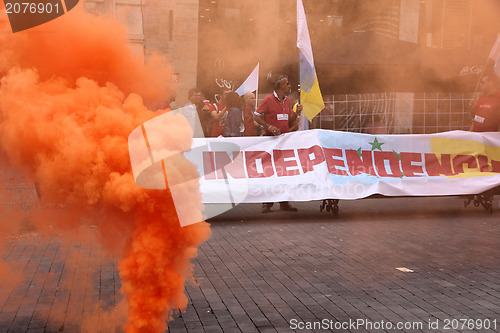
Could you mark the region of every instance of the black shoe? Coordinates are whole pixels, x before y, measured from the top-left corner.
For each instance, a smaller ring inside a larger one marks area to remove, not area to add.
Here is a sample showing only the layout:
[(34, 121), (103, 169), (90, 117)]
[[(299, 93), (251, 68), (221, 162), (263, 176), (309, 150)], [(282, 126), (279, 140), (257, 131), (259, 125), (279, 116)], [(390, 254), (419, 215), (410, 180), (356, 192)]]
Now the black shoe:
[(263, 205), (262, 208), (262, 213), (269, 213), (271, 211), (271, 207), (267, 205)]
[(280, 210), (283, 211), (291, 211), (295, 212), (299, 210), (298, 209), (292, 206), (288, 203), (282, 203), (284, 204), (280, 204)]

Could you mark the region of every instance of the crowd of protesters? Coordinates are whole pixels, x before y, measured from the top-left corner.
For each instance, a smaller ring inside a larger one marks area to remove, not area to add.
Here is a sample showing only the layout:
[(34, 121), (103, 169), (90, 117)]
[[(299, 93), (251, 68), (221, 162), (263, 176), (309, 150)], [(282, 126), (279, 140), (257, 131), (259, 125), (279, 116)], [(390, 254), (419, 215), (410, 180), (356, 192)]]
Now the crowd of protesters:
[(205, 137), (229, 137), (275, 135), (297, 130), (298, 118), (302, 109), (298, 104), (298, 92), (291, 92), (287, 76), (281, 75), (275, 80), (273, 93), (265, 97), (257, 109), (256, 97), (254, 92), (248, 92), (241, 96), (225, 87), (218, 92), (218, 99), (214, 104), (204, 97), (202, 91), (196, 87), (188, 92), (189, 103), (186, 108), (192, 109), (196, 108), (199, 120)]
[[(189, 95), (190, 102), (185, 108), (186, 118), (192, 119), (191, 115), (197, 112), (205, 137), (277, 136), (291, 131), (304, 129), (302, 122), (308, 119), (300, 116), (303, 108), (298, 102), (298, 93), (290, 90), (290, 84), (287, 76), (281, 75), (274, 80), (273, 92), (265, 97), (257, 108), (256, 97), (253, 92), (248, 92), (241, 96), (225, 87), (219, 92), (219, 100), (214, 103), (204, 99), (201, 90), (195, 88), (190, 90)], [(500, 80), (494, 73), (485, 73), (480, 77), (480, 86), (482, 94), (478, 100), (471, 101), (470, 106), (473, 119), (470, 131), (481, 132), (491, 132), (500, 130)], [(365, 133), (378, 134), (386, 134), (387, 130), (382, 121), (374, 117), (372, 121), (367, 127)], [(286, 201), (285, 201), (280, 203), (280, 210), (289, 211), (298, 211)], [(271, 211), (273, 203), (267, 202), (262, 204), (262, 212), (266, 213)], [(197, 127), (192, 123), (193, 128)]]
[[(198, 127), (196, 123), (191, 123), (192, 115), (197, 113), (199, 121), (205, 137), (277, 136), (298, 129), (298, 120), (303, 108), (298, 102), (298, 93), (291, 91), (288, 77), (280, 74), (273, 83), (273, 92), (265, 97), (257, 108), (256, 97), (253, 92), (248, 92), (241, 96), (224, 86), (219, 93), (219, 100), (213, 103), (205, 99), (201, 90), (197, 88), (191, 89), (188, 93), (189, 103), (182, 110), (194, 130)], [(288, 201), (280, 202), (280, 210), (287, 211), (298, 211)], [(262, 204), (262, 213), (269, 213), (274, 203), (267, 202)]]

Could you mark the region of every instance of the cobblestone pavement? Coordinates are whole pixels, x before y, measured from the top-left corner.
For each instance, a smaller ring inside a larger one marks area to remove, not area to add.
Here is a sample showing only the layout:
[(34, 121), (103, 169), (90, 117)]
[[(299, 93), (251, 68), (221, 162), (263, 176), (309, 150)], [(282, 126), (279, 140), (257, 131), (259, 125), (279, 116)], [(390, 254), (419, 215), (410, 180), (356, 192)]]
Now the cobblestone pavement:
[[(194, 262), (195, 283), (187, 285), (188, 307), (184, 313), (177, 313), (169, 328), (170, 332), (389, 332), (500, 332), (500, 210), (496, 201), (492, 215), (480, 208), (463, 206), (463, 199), (448, 198), (409, 198), (369, 199), (340, 202), (340, 219), (334, 219), (331, 213), (319, 212), (319, 202), (295, 203), (300, 212), (280, 212), (276, 206), (271, 213), (262, 214), (258, 204), (245, 204), (211, 220), (213, 236), (199, 248), (199, 256)], [(79, 332), (85, 319), (99, 301), (102, 308), (111, 308), (121, 300), (120, 283), (115, 259), (104, 257), (97, 242), (91, 237), (85, 243), (68, 245), (55, 237), (43, 238), (36, 234), (25, 233), (5, 244), (4, 258), (25, 275), (25, 282), (13, 290), (0, 286), (0, 332)], [(63, 280), (71, 283), (58, 284)]]

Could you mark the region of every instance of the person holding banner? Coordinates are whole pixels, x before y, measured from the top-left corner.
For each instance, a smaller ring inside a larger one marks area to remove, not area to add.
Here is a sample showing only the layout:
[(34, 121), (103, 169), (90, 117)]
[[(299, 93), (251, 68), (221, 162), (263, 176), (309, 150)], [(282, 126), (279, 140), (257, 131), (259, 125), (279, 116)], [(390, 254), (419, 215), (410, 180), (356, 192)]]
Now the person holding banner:
[[(204, 123), (202, 123), (204, 133), (205, 137), (209, 137), (211, 136), (212, 128), (213, 123), (211, 114), (214, 109), (215, 111), (215, 106), (211, 103), (209, 99), (202, 100), (204, 105), (202, 109), (204, 117)], [(201, 122), (201, 118), (200, 116), (200, 120)]]
[(480, 81), (480, 88), (483, 93), (476, 102), (471, 105), (473, 110), (473, 119), (471, 131), (478, 132), (497, 132), (500, 128), (500, 85), (499, 78), (491, 72), (487, 74), (483, 75)]
[(203, 96), (201, 90), (197, 88), (193, 88), (188, 91), (188, 97), (189, 103), (182, 108), (178, 109), (186, 118), (190, 125), (193, 131), (193, 135), (197, 136), (201, 134), (197, 130), (198, 128), (196, 120), (197, 118), (199, 119), (200, 110), (204, 107), (203, 100)]
[(209, 137), (211, 132), (211, 116), (210, 112), (212, 107), (209, 101), (205, 99), (203, 92), (201, 92), (202, 95), (201, 102), (196, 105), (197, 106), (197, 110), (198, 116), (203, 133), (204, 137)]
[(290, 84), (286, 75), (280, 75), (275, 81), (273, 86), (274, 90), (273, 93), (265, 97), (260, 105), (254, 113), (254, 120), (260, 125), (264, 127), (268, 136), (276, 136), (290, 131), (290, 127), (295, 121), (302, 111), (302, 105), (298, 104), (296, 113), (292, 111), (289, 98), (287, 96), (290, 92)]
[(217, 137), (223, 135), (225, 123), (225, 118), (227, 114), (227, 110), (225, 104), (226, 95), (231, 91), (229, 88), (223, 87), (221, 89), (220, 98), (217, 102), (213, 104), (214, 108), (211, 109), (212, 123), (211, 137)]
[[(290, 131), (290, 127), (295, 121), (302, 111), (302, 105), (298, 104), (295, 112), (291, 110), (290, 100), (287, 96), (290, 92), (290, 84), (286, 75), (279, 75), (273, 85), (274, 90), (272, 94), (267, 95), (254, 113), (254, 120), (265, 128), (266, 131), (265, 136), (279, 136), (279, 135)], [(297, 208), (290, 205), (288, 201), (280, 202), (280, 210), (287, 211), (297, 211)], [(262, 203), (262, 213), (270, 213), (273, 203)]]
[(245, 128), (244, 132), (244, 136), (257, 136), (257, 128), (259, 125), (253, 120), (253, 115), (255, 111), (256, 99), (254, 92), (248, 92), (243, 95), (244, 103), (244, 124)]

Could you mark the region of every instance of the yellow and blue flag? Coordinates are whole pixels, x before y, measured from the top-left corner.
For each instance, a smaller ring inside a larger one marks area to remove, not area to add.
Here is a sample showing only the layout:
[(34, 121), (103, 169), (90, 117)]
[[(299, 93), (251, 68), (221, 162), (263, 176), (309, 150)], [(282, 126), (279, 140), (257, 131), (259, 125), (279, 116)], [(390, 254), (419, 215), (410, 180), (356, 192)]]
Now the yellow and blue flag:
[(297, 0), (297, 47), (299, 48), (300, 60), (300, 96), (303, 107), (302, 113), (306, 116), (308, 120), (311, 120), (325, 107), (321, 93), (315, 69), (311, 43), (304, 8), (301, 0)]

